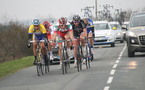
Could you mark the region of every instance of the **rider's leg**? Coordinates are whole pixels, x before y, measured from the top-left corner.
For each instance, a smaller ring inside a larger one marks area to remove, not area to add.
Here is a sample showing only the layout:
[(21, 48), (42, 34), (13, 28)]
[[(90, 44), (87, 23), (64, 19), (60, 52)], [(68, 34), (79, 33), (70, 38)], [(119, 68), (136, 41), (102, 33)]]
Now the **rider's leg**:
[(82, 55), (83, 53), (83, 58), (82, 59), (84, 64), (85, 62), (85, 58), (86, 52), (85, 43), (85, 39), (84, 41), (85, 37), (85, 33), (83, 31), (80, 36), (81, 43), (82, 45), (82, 51), (83, 49), (82, 53), (83, 51)]
[(93, 35), (92, 32), (90, 32), (88, 33), (89, 41), (91, 48), (93, 47), (93, 37), (92, 39)]
[(89, 41), (92, 53), (94, 53), (93, 45), (94, 43), (94, 39), (92, 37), (93, 37), (93, 33), (91, 31), (88, 36), (89, 37), (90, 37), (89, 39), (90, 43)]
[[(70, 30), (69, 33), (70, 38), (73, 42), (74, 37), (73, 34), (73, 30)], [(70, 46), (74, 45), (72, 44), (74, 43), (70, 42)]]
[(42, 53), (44, 57), (45, 66), (46, 65), (48, 65), (48, 59), (46, 54), (47, 52), (46, 47), (44, 43), (45, 42), (41, 43), (40, 44), (41, 48), (42, 46)]
[[(66, 40), (71, 40), (69, 39), (73, 40), (73, 34), (72, 30), (68, 32), (67, 32), (65, 36), (64, 36)], [(68, 56), (70, 56), (71, 52), (70, 46), (71, 48), (72, 44), (70, 41), (66, 41), (68, 42), (65, 44), (67, 44), (67, 48)]]
[(75, 37), (73, 40), (74, 50), (74, 67), (76, 67), (77, 61), (77, 53), (78, 41)]
[(34, 60), (33, 64), (35, 65), (36, 63), (36, 53), (37, 43), (35, 41), (33, 44), (33, 48)]
[[(62, 61), (62, 43), (58, 43), (59, 50), (58, 51), (58, 55), (60, 58), (60, 65), (59, 69), (61, 69)], [(60, 40), (62, 40), (61, 38)]]
[(85, 27), (83, 30), (84, 35), (83, 33), (84, 37), (87, 37), (87, 29)]
[[(52, 48), (51, 42), (48, 43), (48, 48), (50, 56), (51, 61), (53, 59)], [(51, 41), (52, 39), (52, 35), (49, 35), (48, 37), (48, 41)]]

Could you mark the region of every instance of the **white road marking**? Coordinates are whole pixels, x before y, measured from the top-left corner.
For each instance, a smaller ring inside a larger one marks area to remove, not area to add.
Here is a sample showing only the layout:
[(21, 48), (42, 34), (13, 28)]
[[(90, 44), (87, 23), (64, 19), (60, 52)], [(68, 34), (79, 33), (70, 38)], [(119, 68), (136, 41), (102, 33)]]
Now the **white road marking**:
[(119, 55), (118, 59), (120, 60), (121, 58)]
[(119, 63), (120, 61), (121, 60), (116, 60), (116, 63)]
[[(116, 70), (115, 69), (117, 68), (118, 64), (119, 63), (124, 51), (125, 51), (126, 47), (126, 43), (123, 49), (119, 55), (118, 59), (117, 59), (115, 64), (114, 64), (112, 68), (113, 68), (110, 73), (111, 76), (112, 74), (112, 76), (108, 78), (107, 84), (108, 84), (112, 83), (113, 79), (113, 75), (114, 75)], [(109, 90), (110, 86), (106, 86), (105, 88), (104, 86), (104, 90)]]
[(122, 53), (118, 56), (122, 57)]
[(108, 81), (106, 82), (109, 84), (113, 81), (113, 77), (109, 77)]
[(107, 86), (103, 89), (105, 90), (109, 90), (110, 86)]
[(118, 65), (119, 64), (114, 64), (113, 69), (115, 69)]
[(114, 75), (115, 73), (115, 69), (113, 69), (112, 71), (111, 69), (110, 75)]

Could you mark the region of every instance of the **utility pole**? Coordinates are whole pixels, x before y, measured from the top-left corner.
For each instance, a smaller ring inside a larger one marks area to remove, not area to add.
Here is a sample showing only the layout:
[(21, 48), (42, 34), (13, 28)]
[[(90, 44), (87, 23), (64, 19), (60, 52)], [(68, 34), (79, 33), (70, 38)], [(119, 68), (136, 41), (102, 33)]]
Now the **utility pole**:
[(95, 7), (96, 9), (95, 10), (96, 20), (98, 20), (97, 13), (97, 8), (98, 4), (97, 6), (97, 0), (95, 0)]
[(89, 9), (93, 8), (94, 10), (94, 6), (90, 7), (91, 6), (87, 6), (83, 9), (80, 10), (83, 11), (84, 9), (84, 17), (87, 17), (92, 19), (92, 11)]

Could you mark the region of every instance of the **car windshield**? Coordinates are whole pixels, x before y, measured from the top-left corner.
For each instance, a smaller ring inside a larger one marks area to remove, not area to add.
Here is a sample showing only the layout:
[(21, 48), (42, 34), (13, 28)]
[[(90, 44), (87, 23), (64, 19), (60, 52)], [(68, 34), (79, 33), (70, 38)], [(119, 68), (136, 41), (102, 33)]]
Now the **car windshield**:
[(95, 30), (104, 30), (109, 29), (108, 23), (96, 23), (98, 24), (94, 24)]
[(131, 21), (130, 26), (132, 27), (145, 26), (145, 12), (144, 14), (142, 13), (143, 14), (138, 14), (133, 16)]
[(117, 29), (121, 29), (121, 26), (118, 24), (110, 24), (111, 28), (116, 27)]

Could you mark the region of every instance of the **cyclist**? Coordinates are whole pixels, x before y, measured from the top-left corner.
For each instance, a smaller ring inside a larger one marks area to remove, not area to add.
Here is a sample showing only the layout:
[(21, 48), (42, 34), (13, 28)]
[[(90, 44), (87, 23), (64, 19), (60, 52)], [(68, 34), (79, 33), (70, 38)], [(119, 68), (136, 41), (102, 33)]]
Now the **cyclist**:
[(74, 61), (75, 59), (74, 63), (74, 67), (76, 68), (77, 62), (77, 46), (79, 42), (77, 38), (78, 37), (79, 37), (81, 41), (83, 46), (84, 46), (84, 38), (85, 38), (87, 34), (86, 35), (87, 31), (86, 33), (86, 28), (84, 23), (83, 20), (82, 21), (79, 15), (74, 15), (73, 20), (71, 23), (72, 24), (73, 34), (74, 40), (73, 38), (74, 52)]
[(87, 31), (87, 37), (89, 37), (89, 38), (90, 43), (89, 41), (91, 49), (93, 52), (93, 45), (94, 41), (92, 37), (94, 37), (94, 26), (93, 22), (90, 18), (86, 18), (86, 16), (83, 20), (85, 24)]
[[(47, 32), (47, 37), (49, 41), (51, 41), (53, 36), (52, 31), (52, 25), (49, 25), (51, 24), (47, 21), (45, 21), (41, 24), (43, 24)], [(51, 61), (53, 58), (52, 49), (52, 45), (50, 44), (48, 44), (48, 48), (50, 56)]]
[[(32, 47), (31, 46), (30, 41), (32, 40), (36, 41), (37, 40), (47, 40), (47, 36), (45, 27), (41, 24), (40, 23), (39, 19), (34, 19), (33, 21), (33, 25), (30, 25), (28, 32), (28, 48)], [(48, 65), (47, 59), (46, 50), (45, 46), (47, 46), (47, 44), (43, 42), (41, 42), (40, 45), (42, 48), (42, 54), (44, 55), (44, 59), (45, 65)], [(34, 59), (34, 63), (32, 64), (36, 65), (36, 53), (37, 43), (35, 42), (33, 42), (33, 47)]]
[[(56, 24), (54, 27), (54, 38), (53, 39), (55, 40), (57, 36), (59, 39), (60, 40), (64, 40), (73, 39), (73, 36), (72, 25), (68, 23), (66, 18), (62, 17), (58, 20), (57, 26)], [(58, 69), (61, 69), (62, 59), (62, 52), (61, 54), (62, 48), (62, 43), (58, 43), (59, 49), (58, 55), (60, 59), (60, 68)], [(67, 45), (69, 49), (69, 42), (67, 42)]]

